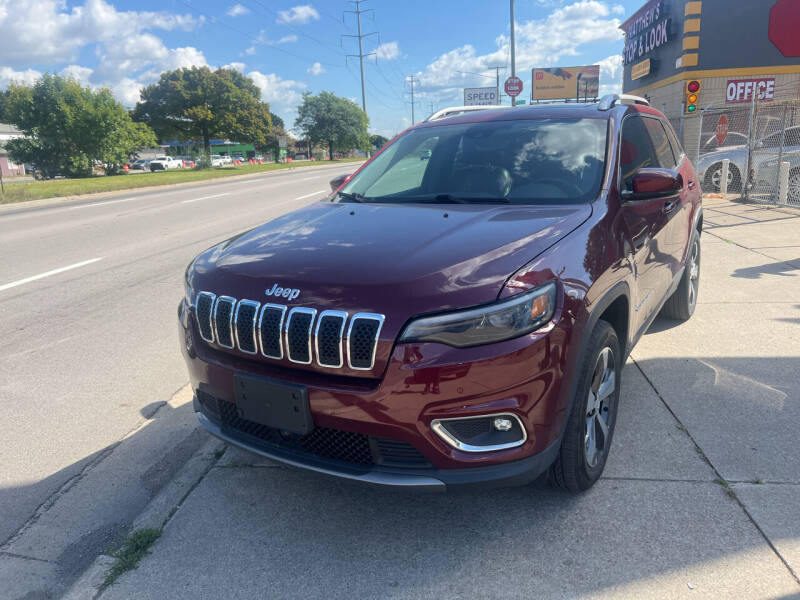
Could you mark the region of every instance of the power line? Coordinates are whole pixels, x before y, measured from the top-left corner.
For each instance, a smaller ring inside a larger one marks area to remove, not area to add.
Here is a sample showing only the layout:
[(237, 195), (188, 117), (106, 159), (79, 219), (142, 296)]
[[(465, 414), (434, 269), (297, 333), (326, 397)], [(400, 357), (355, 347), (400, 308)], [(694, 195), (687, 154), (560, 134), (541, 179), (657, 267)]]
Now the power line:
[(365, 88), (364, 65), (363, 59), (366, 56), (376, 55), (374, 52), (365, 54), (363, 50), (363, 38), (378, 34), (376, 32), (362, 33), (361, 24), (361, 15), (368, 12), (374, 12), (374, 9), (361, 10), (361, 3), (367, 0), (350, 0), (351, 3), (355, 5), (355, 10), (344, 11), (345, 14), (350, 13), (356, 15), (358, 35), (343, 34), (343, 37), (358, 38), (359, 54), (346, 54), (346, 59), (350, 57), (358, 57), (360, 65), (362, 98), (362, 109), (366, 114), (366, 93)]

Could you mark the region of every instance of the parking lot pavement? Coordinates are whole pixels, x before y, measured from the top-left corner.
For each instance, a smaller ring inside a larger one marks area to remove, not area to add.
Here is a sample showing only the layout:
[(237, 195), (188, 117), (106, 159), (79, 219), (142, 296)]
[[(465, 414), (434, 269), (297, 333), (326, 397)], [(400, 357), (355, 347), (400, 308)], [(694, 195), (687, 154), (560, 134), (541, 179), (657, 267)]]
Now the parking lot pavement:
[(714, 200), (706, 203), (699, 305), (691, 321), (681, 324), (659, 319), (642, 339), (624, 369), (621, 407), (614, 444), (604, 478), (586, 494), (572, 497), (543, 486), (430, 495), (364, 487), (282, 467), (231, 447), (175, 512), (149, 556), (101, 595), (102, 599), (183, 597), (202, 598), (302, 597), (471, 598), (800, 598), (800, 527), (800, 474), (796, 446), (800, 417), (800, 265), (749, 247), (748, 227), (754, 227), (753, 239), (791, 239), (785, 228), (792, 227), (795, 241), (798, 221), (768, 214), (729, 226), (721, 225), (749, 207)]

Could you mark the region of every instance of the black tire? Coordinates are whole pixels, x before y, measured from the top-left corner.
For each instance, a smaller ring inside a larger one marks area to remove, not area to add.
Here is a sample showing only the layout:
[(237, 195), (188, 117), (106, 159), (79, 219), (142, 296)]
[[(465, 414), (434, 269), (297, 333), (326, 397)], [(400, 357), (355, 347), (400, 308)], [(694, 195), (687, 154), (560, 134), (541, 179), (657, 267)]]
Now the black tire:
[[(711, 165), (707, 170), (703, 183), (703, 187), (704, 191), (718, 193), (721, 191), (720, 183), (722, 167), (722, 162)], [(740, 192), (742, 187), (742, 179), (739, 169), (733, 164), (729, 164), (729, 172), (730, 180), (728, 186), (728, 193)], [(716, 183), (714, 180), (718, 171), (719, 173), (716, 178)]]
[(686, 321), (692, 316), (695, 310), (699, 291), (699, 279), (701, 250), (699, 233), (695, 230), (690, 244), (683, 276), (677, 289), (666, 301), (661, 311), (661, 316), (671, 319)]
[[(599, 479), (605, 466), (613, 436), (617, 413), (621, 378), (622, 358), (618, 337), (613, 327), (605, 321), (599, 320), (591, 334), (584, 355), (580, 358), (578, 374), (579, 379), (559, 453), (550, 469), (551, 481), (557, 486), (568, 492), (575, 493), (587, 490)], [(614, 374), (613, 389), (606, 399), (597, 404), (598, 410), (590, 406), (599, 394), (593, 393), (602, 387), (598, 378), (598, 370), (601, 366), (602, 354), (610, 352), (613, 363), (600, 374), (601, 381), (607, 371)], [(597, 454), (591, 454), (588, 449), (590, 422), (594, 436), (602, 433), (597, 418), (592, 419), (592, 411), (597, 415), (605, 414), (606, 434), (602, 436), (602, 448), (599, 448), (599, 437), (594, 437)], [(590, 389), (594, 395), (590, 397)]]

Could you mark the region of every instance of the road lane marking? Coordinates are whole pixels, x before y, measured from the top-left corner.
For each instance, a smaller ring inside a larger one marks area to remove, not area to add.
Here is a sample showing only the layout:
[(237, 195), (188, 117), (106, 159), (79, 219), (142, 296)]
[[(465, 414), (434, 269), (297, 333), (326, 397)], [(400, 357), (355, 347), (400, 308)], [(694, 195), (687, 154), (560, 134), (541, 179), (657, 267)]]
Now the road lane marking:
[(190, 199), (182, 201), (182, 203), (190, 203), (198, 201), (203, 200), (227, 196), (231, 195), (231, 192), (225, 192), (227, 193), (222, 193), (203, 197)]
[(138, 199), (138, 197), (132, 197), (128, 198), (102, 202), (98, 202), (94, 203), (69, 207), (68, 210), (73, 210), (91, 207), (101, 205), (113, 204), (118, 203), (125, 202)]
[(94, 263), (103, 259), (105, 257), (98, 257), (49, 271), (2, 285), (0, 285), (0, 291), (2, 291), (44, 278)]
[(308, 177), (300, 179), (300, 181), (306, 181), (311, 180), (318, 179), (322, 176), (315, 176), (311, 177)]
[(312, 197), (313, 196), (325, 193), (328, 193), (327, 190), (321, 190), (295, 198), (294, 200), (301, 200)]

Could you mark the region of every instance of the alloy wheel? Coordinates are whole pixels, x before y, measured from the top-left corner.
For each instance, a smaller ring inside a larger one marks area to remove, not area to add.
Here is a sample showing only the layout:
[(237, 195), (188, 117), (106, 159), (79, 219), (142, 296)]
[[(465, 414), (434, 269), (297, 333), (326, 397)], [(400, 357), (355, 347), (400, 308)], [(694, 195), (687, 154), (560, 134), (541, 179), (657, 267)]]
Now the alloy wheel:
[[(711, 177), (711, 181), (715, 191), (719, 192), (721, 188), (722, 167), (720, 167), (713, 171)], [(733, 180), (733, 173), (731, 168), (729, 167), (727, 178), (728, 188), (730, 190)]]
[(616, 374), (615, 357), (610, 347), (606, 346), (600, 352), (596, 361), (586, 402), (584, 444), (584, 456), (589, 467), (595, 467), (608, 449), (610, 441), (610, 418), (612, 414), (610, 404), (615, 399), (616, 381)]
[(695, 239), (692, 245), (691, 251), (687, 265), (689, 275), (688, 290), (688, 302), (690, 309), (690, 314), (693, 310), (696, 302), (699, 283), (699, 240)]

